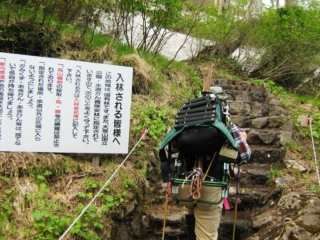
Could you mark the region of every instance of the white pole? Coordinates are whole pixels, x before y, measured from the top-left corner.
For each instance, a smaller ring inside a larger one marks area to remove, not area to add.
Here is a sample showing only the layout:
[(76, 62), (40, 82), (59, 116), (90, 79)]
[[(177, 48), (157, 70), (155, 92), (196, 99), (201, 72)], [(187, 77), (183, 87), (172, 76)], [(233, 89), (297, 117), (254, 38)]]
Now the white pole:
[(312, 127), (312, 117), (309, 116), (308, 120), (309, 120), (310, 129), (312, 142), (314, 155), (316, 167), (316, 170), (318, 178), (318, 185), (320, 185), (320, 176), (318, 164), (318, 160), (317, 159), (315, 147), (313, 134)]

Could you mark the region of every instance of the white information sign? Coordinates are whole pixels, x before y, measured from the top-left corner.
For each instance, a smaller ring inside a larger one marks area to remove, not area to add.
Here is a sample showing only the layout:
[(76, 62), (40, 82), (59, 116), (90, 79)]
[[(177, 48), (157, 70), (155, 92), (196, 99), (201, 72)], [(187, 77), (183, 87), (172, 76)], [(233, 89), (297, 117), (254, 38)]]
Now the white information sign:
[(128, 153), (130, 119), (131, 96), (133, 69), (129, 67), (75, 61), (4, 53), (0, 53), (0, 151), (31, 152), (100, 153)]

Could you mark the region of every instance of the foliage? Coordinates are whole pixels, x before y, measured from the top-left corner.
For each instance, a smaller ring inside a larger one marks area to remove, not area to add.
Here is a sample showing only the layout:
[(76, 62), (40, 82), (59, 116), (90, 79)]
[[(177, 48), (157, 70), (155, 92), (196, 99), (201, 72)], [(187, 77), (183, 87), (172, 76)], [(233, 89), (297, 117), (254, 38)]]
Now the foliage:
[[(92, 239), (96, 240), (100, 239), (96, 232), (93, 230), (98, 230), (103, 229), (104, 225), (100, 223), (101, 216), (102, 218), (102, 214), (95, 206), (91, 205), (90, 205), (86, 212), (84, 213), (82, 218), (78, 220), (74, 226), (70, 231), (72, 233), (77, 236), (79, 236), (85, 239)], [(75, 209), (78, 213), (79, 214), (81, 213), (84, 207), (82, 204), (78, 204), (78, 205)]]
[(195, 89), (202, 89), (202, 86), (203, 80), (200, 78), (199, 73), (200, 72), (194, 71), (189, 70), (191, 71), (189, 72), (192, 85), (192, 87), (193, 85)]
[[(20, 172), (21, 175), (13, 177), (0, 176), (0, 211), (0, 235), (8, 239), (20, 238), (29, 239), (57, 239), (80, 213), (84, 208), (83, 204), (87, 204), (102, 186), (101, 179), (95, 176), (94, 172), (105, 170), (105, 166), (97, 169), (91, 165), (87, 155), (76, 154), (76, 160), (69, 157), (60, 157), (59, 153), (55, 155), (55, 160), (52, 159), (52, 154), (31, 154), (26, 154), (30, 165), (23, 165), (27, 168)], [(100, 235), (111, 237), (110, 228), (112, 221), (111, 215), (125, 204), (133, 197), (138, 201), (140, 197), (141, 190), (136, 181), (140, 181), (143, 176), (136, 170), (127, 168), (126, 170), (121, 169), (121, 178), (117, 179), (105, 188), (97, 198), (94, 203), (84, 214), (72, 229), (70, 235), (75, 238), (90, 239), (98, 239)], [(31, 156), (36, 157), (39, 171), (35, 171), (31, 164), (32, 160)], [(107, 166), (106, 177), (112, 174), (114, 170), (109, 162)], [(46, 162), (39, 156), (50, 156), (51, 163)], [(79, 192), (77, 196), (72, 196), (74, 187), (78, 188)], [(84, 157), (88, 160), (83, 161), (80, 157)], [(21, 157), (18, 162), (21, 163), (22, 159)], [(64, 189), (62, 195), (60, 189)], [(16, 158), (18, 154), (13, 154)], [(99, 172), (96, 176), (101, 176)], [(60, 168), (64, 170), (54, 169)]]
[(320, 28), (319, 15), (319, 11), (315, 9), (305, 9), (299, 6), (286, 7), (288, 8), (271, 9), (265, 11), (260, 20), (255, 27), (249, 30), (247, 40), (247, 44), (249, 44), (257, 50), (257, 54), (261, 54), (261, 58), (254, 70), (251, 70), (250, 77), (265, 79), (273, 79), (276, 83), (281, 85), (290, 90), (294, 90), (301, 82), (305, 77), (312, 77), (314, 64), (318, 63), (317, 57), (320, 47), (318, 43), (320, 39), (319, 34)]
[(244, 34), (248, 25), (246, 21), (238, 21), (234, 13), (235, 9), (231, 7), (229, 9), (231, 13), (226, 12), (221, 13), (216, 6), (212, 4), (206, 6), (190, 4), (187, 5), (188, 13), (183, 16), (182, 31), (186, 32), (190, 31), (190, 35), (198, 39), (202, 39), (202, 44), (199, 46), (207, 46), (200, 54), (203, 53), (208, 56), (220, 56), (228, 58), (233, 51), (237, 49), (242, 40)]
[[(112, 38), (120, 40), (123, 37), (126, 44), (133, 47), (134, 46), (147, 52), (152, 51), (156, 56), (160, 51), (164, 44), (171, 37), (171, 33), (165, 29), (173, 29), (174, 28), (181, 15), (182, 7), (181, 1), (177, 0), (158, 0), (154, 1), (140, 0), (125, 0), (115, 1), (107, 0), (104, 4), (104, 8), (106, 11), (107, 17), (112, 20), (112, 23), (108, 30), (108, 35)], [(139, 39), (137, 38), (135, 32), (141, 32)], [(138, 21), (139, 23), (137, 29), (135, 26)]]
[(290, 150), (296, 150), (300, 152), (302, 148), (300, 147), (302, 146), (296, 145), (298, 144), (293, 141), (288, 141), (285, 143), (285, 147)]
[(313, 190), (318, 194), (320, 194), (320, 185), (309, 185), (309, 187), (308, 185), (309, 189)]
[[(133, 131), (139, 134), (145, 129), (149, 128), (148, 135), (153, 141), (153, 146), (155, 146), (159, 143), (161, 139), (173, 123), (172, 115), (167, 107), (163, 105), (161, 106), (156, 106), (152, 101), (148, 101), (145, 105), (140, 104), (136, 107), (136, 111), (131, 115), (131, 120), (135, 119), (139, 121), (139, 124), (132, 128), (132, 132)], [(145, 143), (141, 142), (141, 147)]]
[(266, 80), (258, 79), (250, 79), (250, 82), (252, 82), (259, 86), (263, 85), (271, 92), (278, 95), (278, 94), (285, 95), (287, 94), (286, 89), (281, 86), (277, 85), (274, 81), (270, 80), (264, 81)]
[[(8, 189), (9, 190), (5, 190), (5, 193), (3, 197), (3, 202), (0, 206), (0, 235), (4, 235), (4, 233), (3, 229), (5, 229), (5, 224), (7, 223), (11, 216), (14, 210), (11, 205), (10, 202), (10, 200), (15, 193), (12, 190)], [(6, 178), (5, 180), (7, 180)]]
[(256, 84), (258, 86), (260, 86), (264, 85), (265, 81), (260, 79), (250, 79), (249, 81)]
[(269, 173), (268, 171), (267, 180), (266, 184), (269, 185), (273, 185), (277, 177), (278, 178), (282, 176), (282, 175), (281, 171), (279, 169), (273, 168), (271, 166)]
[[(273, 79), (275, 83), (293, 91), (301, 83), (304, 78), (311, 77), (315, 66), (318, 62), (317, 54), (320, 50), (319, 41), (319, 5), (314, 2), (300, 6), (295, 6), (277, 9), (271, 8), (265, 10), (260, 18), (256, 18), (250, 15), (250, 2), (246, 0), (232, 2), (221, 9), (213, 4), (209, 5), (194, 4), (188, 2), (162, 0), (152, 1), (141, 0), (137, 1), (130, 0), (112, 1), (82, 1), (78, 0), (68, 1), (57, 0), (43, 1), (21, 0), (17, 1), (2, 1), (0, 19), (2, 23), (0, 30), (0, 51), (47, 56), (58, 56), (62, 48), (79, 49), (88, 48), (90, 43), (100, 46), (115, 40), (124, 40), (127, 45), (158, 55), (163, 46), (170, 38), (172, 33), (163, 29), (175, 30), (186, 34), (186, 39), (191, 36), (201, 39), (199, 49), (206, 46), (202, 53), (211, 56), (227, 58), (238, 49), (247, 49), (238, 54), (232, 56), (243, 63), (251, 78)], [(139, 15), (142, 20), (137, 30), (134, 26), (138, 20), (134, 17)], [(141, 38), (136, 39), (134, 33), (138, 30), (142, 32)], [(233, 71), (241, 71), (237, 66)], [(252, 51), (256, 52), (252, 58)], [(317, 80), (310, 84), (317, 84)], [(246, 21), (241, 20), (244, 16)], [(98, 29), (102, 31), (97, 34)]]
[[(87, 31), (90, 29), (95, 29), (100, 23), (100, 11), (96, 8), (100, 6), (100, 1), (85, 1), (75, 0), (71, 1), (55, 0), (42, 0), (38, 1), (26, 0), (19, 0), (17, 1), (1, 1), (1, 9), (0, 20), (2, 23), (0, 30), (0, 50), (6, 52), (13, 52), (23, 54), (31, 54), (39, 56), (54, 56), (58, 55), (61, 32), (67, 24), (72, 24), (73, 27), (78, 29), (73, 36), (72, 43), (68, 47), (77, 48), (84, 45), (83, 44), (87, 39), (85, 38), (87, 34), (91, 34), (90, 43), (94, 31)], [(68, 31), (68, 37), (71, 41), (71, 31)]]
[(265, 82), (265, 85), (268, 90), (271, 90), (269, 91), (275, 94), (282, 94), (282, 95), (286, 94), (286, 93), (285, 89), (281, 86), (276, 85), (274, 81), (269, 80)]
[[(63, 211), (61, 207), (58, 202), (54, 202), (48, 199), (47, 194), (51, 191), (44, 182), (39, 184), (39, 192), (32, 194), (27, 194), (27, 199), (29, 203), (32, 207), (32, 216), (34, 220), (34, 226), (37, 232), (38, 239), (53, 239), (61, 235), (70, 220), (70, 217), (63, 217), (59, 216)], [(56, 213), (60, 213), (59, 215)]]
[(316, 113), (314, 117), (310, 117), (312, 118), (312, 129), (313, 137), (320, 139), (320, 113)]
[(303, 104), (304, 103), (310, 103), (314, 106), (320, 106), (320, 99), (318, 98), (313, 97), (315, 96), (309, 95), (303, 95), (295, 94), (293, 95), (292, 95), (295, 99), (298, 102)]
[(43, 55), (48, 56), (54, 56), (56, 53), (54, 49), (54, 44), (58, 42), (60, 38), (59, 33), (53, 32), (49, 29), (41, 26), (40, 24), (28, 22), (22, 22), (17, 24), (13, 24), (9, 26), (1, 25), (0, 28), (0, 50), (4, 51), (8, 51), (23, 54), (27, 54), (39, 56)]

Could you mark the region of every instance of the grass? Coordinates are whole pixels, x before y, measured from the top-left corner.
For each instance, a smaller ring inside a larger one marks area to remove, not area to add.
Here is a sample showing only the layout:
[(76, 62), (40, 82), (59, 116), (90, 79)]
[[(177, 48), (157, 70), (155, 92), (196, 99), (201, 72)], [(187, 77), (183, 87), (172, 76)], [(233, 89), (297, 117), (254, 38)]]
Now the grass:
[(289, 150), (291, 151), (295, 150), (299, 152), (301, 152), (301, 148), (302, 150), (301, 146), (299, 146), (296, 142), (292, 141), (288, 141), (285, 143), (285, 147)]
[(320, 107), (320, 99), (312, 96), (304, 95), (293, 95), (296, 101), (302, 104), (305, 103), (310, 103), (314, 106)]
[(266, 184), (269, 185), (273, 185), (277, 177), (278, 178), (280, 177), (284, 174), (281, 171), (281, 170), (274, 168), (271, 167), (269, 173), (268, 171), (267, 180)]
[[(22, 154), (6, 153), (0, 161), (20, 163), (13, 165), (6, 165), (5, 176), (0, 176), (0, 189), (1, 195), (0, 210), (0, 224), (3, 228), (0, 232), (6, 239), (23, 238), (21, 234), (26, 238), (31, 239), (37, 236), (37, 239), (58, 237), (92, 198), (101, 187), (110, 177), (118, 166), (117, 162), (122, 159), (105, 156), (109, 161), (97, 166), (92, 165), (87, 154), (76, 154), (71, 156), (58, 154), (42, 154), (28, 153)], [(107, 187), (81, 219), (81, 223), (74, 228), (71, 235), (76, 236), (81, 236), (86, 239), (98, 239), (92, 229), (96, 229), (103, 224), (103, 232), (110, 231), (112, 226), (111, 217), (102, 218), (101, 211), (108, 217), (113, 207), (123, 207), (125, 203), (131, 199), (142, 200), (142, 187), (136, 187), (145, 181), (141, 171), (135, 169), (129, 160), (126, 165), (121, 168), (118, 174)], [(19, 231), (12, 231), (8, 229), (19, 229)], [(14, 223), (14, 228), (10, 227)], [(54, 233), (49, 229), (54, 229)]]

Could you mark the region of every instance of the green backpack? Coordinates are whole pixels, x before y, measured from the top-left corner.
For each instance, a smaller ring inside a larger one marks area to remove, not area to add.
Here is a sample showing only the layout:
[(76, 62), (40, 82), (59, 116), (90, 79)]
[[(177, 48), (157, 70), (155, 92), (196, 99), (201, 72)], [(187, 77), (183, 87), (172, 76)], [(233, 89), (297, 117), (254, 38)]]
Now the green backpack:
[(220, 149), (223, 143), (227, 141), (232, 148), (238, 150), (238, 146), (227, 127), (228, 123), (228, 117), (223, 111), (224, 107), (220, 98), (215, 94), (208, 92), (203, 92), (202, 96), (185, 102), (178, 112), (178, 113), (175, 119), (175, 123), (171, 130), (167, 134), (159, 145), (159, 155), (161, 162), (161, 170), (163, 182), (170, 182), (171, 152), (178, 151), (183, 154), (210, 155)]

